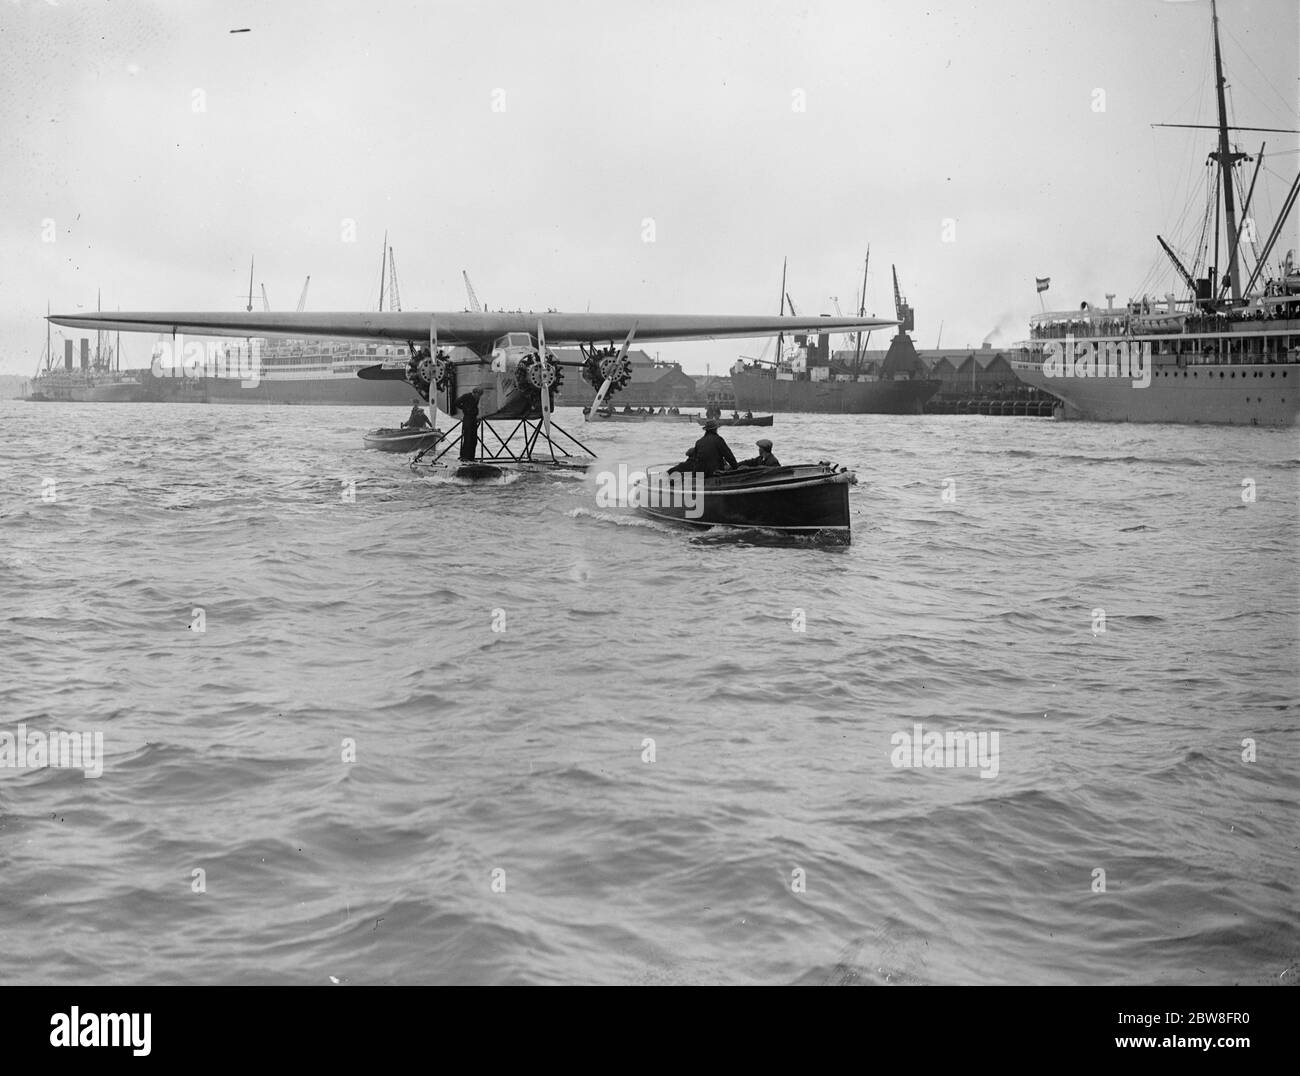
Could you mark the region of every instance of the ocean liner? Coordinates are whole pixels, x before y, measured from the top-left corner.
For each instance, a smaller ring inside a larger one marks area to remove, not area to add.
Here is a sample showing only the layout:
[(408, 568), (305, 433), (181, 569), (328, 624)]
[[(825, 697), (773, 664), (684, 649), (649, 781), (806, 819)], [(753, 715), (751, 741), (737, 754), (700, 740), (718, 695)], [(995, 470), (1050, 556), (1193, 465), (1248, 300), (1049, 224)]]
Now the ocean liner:
[[(1084, 302), (1078, 310), (1041, 313), (1031, 319), (1030, 337), (1013, 355), (1011, 366), (1020, 379), (1059, 398), (1058, 417), (1083, 420), (1283, 426), (1295, 425), (1300, 414), (1300, 277), (1292, 251), (1270, 272), (1269, 261), (1300, 189), (1300, 174), (1293, 180), (1274, 225), (1260, 247), (1250, 215), (1264, 147), (1253, 158), (1229, 145), (1229, 130), (1264, 130), (1228, 126), (1217, 8), (1212, 0), (1211, 9), (1218, 126), (1217, 146), (1207, 160), (1209, 199), (1190, 270), (1161, 236), (1156, 238), (1186, 287), (1184, 298), (1132, 299), (1119, 308), (1108, 295), (1105, 309)], [(1227, 268), (1219, 277), (1219, 216), (1223, 221)], [(1241, 186), (1238, 165), (1256, 164), (1247, 189)], [(1239, 217), (1234, 192), (1246, 189)]]
[(97, 333), (94, 355), (90, 354), (88, 338), (80, 338), (80, 363), (74, 363), (74, 340), (64, 338), (64, 357), (62, 366), (56, 365), (50, 327), (47, 321), (47, 341), (37, 372), (30, 385), (30, 392), (25, 398), (33, 402), (127, 402), (142, 398), (140, 371), (120, 370), (120, 332), (115, 346), (105, 345), (102, 332)]

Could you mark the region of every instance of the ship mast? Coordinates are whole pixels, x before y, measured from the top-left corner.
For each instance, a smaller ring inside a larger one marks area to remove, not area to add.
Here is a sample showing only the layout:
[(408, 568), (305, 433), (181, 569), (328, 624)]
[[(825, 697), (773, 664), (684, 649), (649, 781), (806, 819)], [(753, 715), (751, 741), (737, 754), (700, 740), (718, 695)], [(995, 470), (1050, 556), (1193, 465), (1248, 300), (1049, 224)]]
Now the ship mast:
[[(855, 373), (860, 373), (864, 347), (869, 342), (870, 332), (868, 331), (864, 342), (862, 333), (859, 329), (855, 349), (855, 358), (854, 363)], [(864, 266), (863, 282), (858, 312), (859, 319), (865, 315), (865, 298), (869, 265), (869, 257), (870, 253), (868, 245)]]
[[(1218, 119), (1219, 145), (1218, 151), (1211, 156), (1217, 158), (1221, 172), (1221, 186), (1229, 240), (1228, 261), (1228, 282), (1234, 303), (1240, 300), (1240, 282), (1238, 276), (1238, 252), (1236, 214), (1234, 202), (1232, 166), (1237, 156), (1230, 152), (1225, 100), (1225, 79), (1223, 73), (1218, 27), (1217, 6), (1216, 0), (1211, 0)], [(1221, 292), (1216, 281), (1215, 290)]]
[[(783, 265), (779, 314), (784, 315), (786, 296), (786, 273), (788, 257), (783, 257)], [(784, 355), (784, 332), (778, 334), (778, 344), (776, 360), (778, 366), (783, 361)]]

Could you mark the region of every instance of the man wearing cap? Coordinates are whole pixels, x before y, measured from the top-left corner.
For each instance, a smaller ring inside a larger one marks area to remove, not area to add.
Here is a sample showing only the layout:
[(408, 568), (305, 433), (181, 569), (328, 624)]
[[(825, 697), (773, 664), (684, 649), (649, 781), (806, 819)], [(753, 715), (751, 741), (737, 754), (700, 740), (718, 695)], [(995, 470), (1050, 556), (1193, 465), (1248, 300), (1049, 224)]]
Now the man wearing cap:
[(772, 453), (773, 442), (768, 439), (760, 439), (755, 443), (759, 449), (759, 455), (740, 463), (740, 467), (781, 467), (779, 461)]
[(704, 424), (704, 435), (695, 443), (690, 455), (693, 459), (693, 465), (690, 469), (704, 474), (706, 478), (723, 471), (727, 466), (734, 468), (738, 466), (735, 456), (725, 441), (718, 433), (718, 421), (709, 418)]
[(483, 388), (476, 388), (456, 398), (455, 405), (462, 415), (462, 431), (461, 446), (459, 458), (463, 461), (472, 461), (476, 459), (478, 439), (477, 435), (478, 409), (483, 392)]

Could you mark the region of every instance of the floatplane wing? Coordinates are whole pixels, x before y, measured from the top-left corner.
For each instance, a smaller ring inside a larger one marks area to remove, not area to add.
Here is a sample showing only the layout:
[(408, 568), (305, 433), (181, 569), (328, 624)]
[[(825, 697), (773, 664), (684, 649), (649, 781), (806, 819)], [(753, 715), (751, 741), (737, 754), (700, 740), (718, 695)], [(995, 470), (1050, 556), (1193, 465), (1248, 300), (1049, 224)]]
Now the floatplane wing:
[(526, 333), (533, 337), (541, 325), (548, 345), (587, 344), (624, 338), (634, 326), (638, 342), (758, 337), (795, 332), (837, 332), (897, 325), (895, 320), (863, 317), (792, 317), (739, 315), (542, 313), (407, 312), (347, 313), (223, 312), (121, 312), (49, 316), (52, 323), (72, 328), (170, 334), (215, 335), (245, 338), (259, 336), (358, 338), (402, 342), (427, 339), (434, 325), (439, 343), (481, 350), (507, 334)]
[[(391, 312), (343, 313), (203, 312), (104, 313), (49, 316), (51, 322), (72, 328), (169, 334), (175, 338), (177, 355), (155, 357), (162, 375), (187, 376), (190, 345), (179, 346), (185, 336), (347, 338), (406, 343), (410, 354), (405, 366), (378, 364), (356, 371), (363, 380), (404, 380), (429, 406), (431, 423), (438, 410), (461, 421), (461, 471), (500, 473), (501, 461), (532, 466), (543, 452), (553, 465), (567, 465), (571, 453), (556, 440), (557, 435), (592, 459), (595, 454), (552, 420), (556, 394), (562, 391), (564, 367), (580, 367), (579, 375), (599, 391), (597, 400), (632, 376), (627, 351), (634, 342), (766, 337), (789, 332), (820, 333), (868, 329), (897, 324), (894, 320), (860, 317), (838, 317), (452, 312)], [(582, 360), (561, 359), (549, 350), (555, 345), (578, 345)], [(434, 464), (457, 442), (448, 435)], [(248, 360), (257, 367), (255, 344)]]

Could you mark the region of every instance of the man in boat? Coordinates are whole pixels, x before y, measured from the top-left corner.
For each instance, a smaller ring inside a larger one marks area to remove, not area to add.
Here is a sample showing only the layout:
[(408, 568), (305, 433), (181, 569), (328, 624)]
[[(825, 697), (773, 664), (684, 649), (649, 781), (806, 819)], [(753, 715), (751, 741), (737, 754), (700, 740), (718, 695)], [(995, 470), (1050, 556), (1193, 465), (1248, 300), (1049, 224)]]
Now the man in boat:
[(411, 412), (407, 420), (403, 422), (400, 428), (415, 430), (426, 428), (431, 425), (425, 410), (417, 404), (412, 406)]
[(696, 451), (694, 445), (687, 451), (687, 456), (685, 461), (675, 465), (669, 469), (668, 473), (690, 473), (698, 470), (696, 459)]
[(697, 441), (688, 455), (687, 461), (670, 469), (670, 474), (674, 471), (690, 471), (703, 472), (704, 477), (708, 478), (729, 468), (735, 469), (738, 465), (734, 455), (725, 441), (718, 433), (718, 423), (716, 419), (709, 419), (704, 424), (704, 433)]
[(763, 467), (767, 468), (780, 467), (779, 461), (772, 453), (773, 442), (768, 439), (761, 439), (756, 442), (759, 452), (756, 457), (742, 461), (739, 466), (744, 467)]
[(472, 461), (476, 459), (478, 439), (477, 432), (479, 403), (483, 393), (483, 388), (476, 388), (456, 398), (455, 405), (462, 415), (462, 429), (461, 446), (459, 458), (463, 461)]

